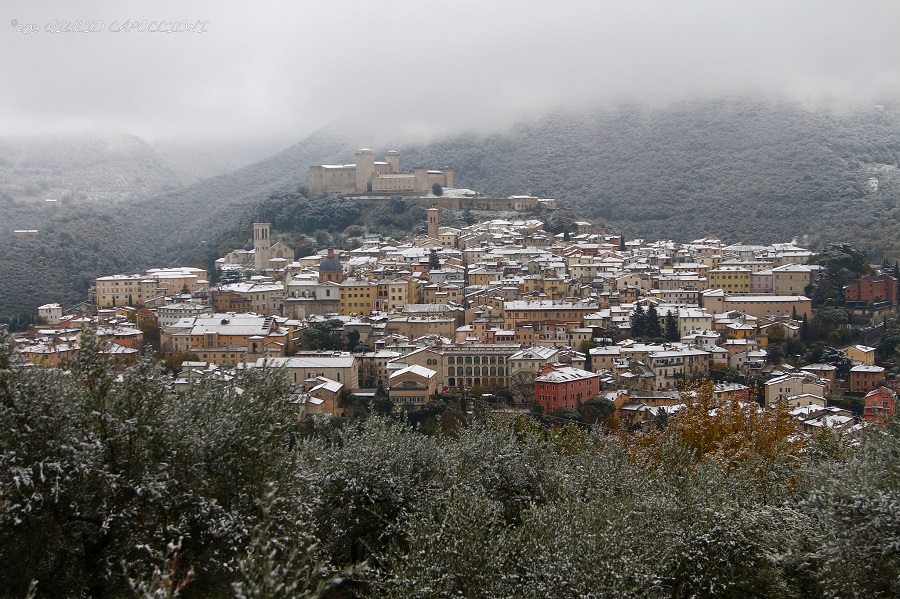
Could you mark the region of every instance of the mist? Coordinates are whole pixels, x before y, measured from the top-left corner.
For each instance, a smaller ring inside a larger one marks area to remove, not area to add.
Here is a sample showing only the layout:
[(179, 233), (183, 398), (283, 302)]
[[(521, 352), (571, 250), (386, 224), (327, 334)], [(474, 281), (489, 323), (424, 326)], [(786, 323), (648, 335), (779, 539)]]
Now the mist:
[[(458, 132), (495, 130), (548, 111), (627, 102), (652, 104), (704, 97), (749, 96), (827, 106), (893, 103), (899, 96), (900, 4), (893, 0), (846, 2), (824, 0), (729, 2), (718, 0), (669, 0), (534, 2), (456, 0), (452, 3), (426, 0), (243, 3), (191, 2), (29, 2), (5, 1), (0, 29), (0, 135), (119, 131), (151, 139), (243, 140), (300, 138), (323, 127), (339, 128), (361, 138), (421, 139)], [(202, 23), (202, 33), (122, 30), (123, 23), (145, 21)], [(102, 31), (83, 31), (90, 21), (103, 21)]]

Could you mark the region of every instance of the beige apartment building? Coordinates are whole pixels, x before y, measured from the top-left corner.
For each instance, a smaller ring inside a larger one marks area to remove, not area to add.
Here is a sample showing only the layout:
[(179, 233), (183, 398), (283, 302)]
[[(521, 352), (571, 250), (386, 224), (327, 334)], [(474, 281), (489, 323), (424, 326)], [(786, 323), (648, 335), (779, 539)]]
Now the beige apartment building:
[(93, 292), (94, 302), (98, 308), (109, 308), (119, 306), (133, 305), (138, 306), (143, 305), (145, 301), (160, 294), (157, 290), (158, 285), (156, 280), (143, 275), (114, 275), (96, 278)]
[(709, 287), (712, 289), (721, 289), (729, 294), (746, 294), (750, 292), (750, 269), (741, 267), (722, 267), (709, 270)]
[(795, 295), (802, 295), (806, 293), (806, 288), (813, 283), (816, 274), (821, 267), (817, 265), (793, 264), (787, 264), (772, 269), (773, 279), (773, 285), (772, 294), (786, 296)]
[(582, 323), (585, 316), (598, 311), (599, 307), (596, 302), (580, 302), (545, 300), (516, 300), (503, 303), (504, 315), (504, 328), (508, 330), (515, 330), (517, 324), (525, 322), (536, 322), (549, 320)]
[(467, 387), (479, 386), (489, 389), (496, 389), (508, 386), (509, 367), (507, 363), (509, 358), (520, 350), (519, 346), (511, 344), (456, 344), (424, 348), (412, 352), (396, 361), (409, 365), (415, 364), (436, 370), (439, 386), (448, 387)]
[(173, 325), (163, 328), (161, 332), (161, 345), (165, 353), (172, 354), (187, 352), (196, 353), (200, 359), (219, 365), (232, 365), (265, 356), (282, 356), (289, 344), (289, 331), (278, 326), (273, 317), (265, 317), (254, 314), (204, 314), (203, 315), (184, 319)]
[(126, 305), (141, 306), (151, 298), (163, 295), (175, 295), (185, 291), (192, 294), (207, 287), (207, 270), (184, 267), (182, 268), (150, 269), (144, 274), (114, 275), (97, 278), (91, 293), (94, 302), (100, 309)]

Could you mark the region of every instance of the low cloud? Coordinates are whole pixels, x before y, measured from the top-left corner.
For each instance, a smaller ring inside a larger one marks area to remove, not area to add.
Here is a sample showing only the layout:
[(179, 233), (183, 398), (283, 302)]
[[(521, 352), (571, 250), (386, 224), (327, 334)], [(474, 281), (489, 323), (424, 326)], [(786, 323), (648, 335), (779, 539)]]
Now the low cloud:
[[(614, 0), (566, 2), (391, 0), (382, 3), (350, 0), (335, 3), (279, 2), (225, 6), (211, 1), (146, 3), (128, 2), (7, 2), (0, 23), (0, 78), (0, 129), (7, 134), (49, 133), (73, 130), (114, 130), (132, 132), (145, 137), (228, 138), (302, 136), (331, 123), (375, 136), (426, 136), (462, 130), (497, 128), (547, 110), (619, 101), (664, 102), (697, 96), (752, 95), (814, 102), (886, 102), (899, 97), (900, 77), (895, 61), (900, 54), (900, 3), (891, 0), (850, 3), (824, 0), (725, 2), (714, 0)], [(205, 22), (205, 33), (112, 32), (113, 22)], [(48, 32), (66, 22), (104, 21), (103, 32)]]

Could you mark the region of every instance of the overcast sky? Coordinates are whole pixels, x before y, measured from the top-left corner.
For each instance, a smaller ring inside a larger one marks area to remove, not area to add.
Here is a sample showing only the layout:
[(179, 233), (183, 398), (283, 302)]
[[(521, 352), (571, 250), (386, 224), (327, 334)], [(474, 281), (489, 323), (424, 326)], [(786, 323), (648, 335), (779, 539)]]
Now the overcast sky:
[[(169, 2), (4, 0), (0, 6), (0, 135), (59, 132), (74, 129), (127, 131), (146, 137), (299, 137), (334, 122), (368, 129), (374, 134), (430, 134), (499, 126), (552, 109), (629, 100), (660, 102), (695, 96), (754, 94), (813, 102), (840, 100), (863, 103), (892, 101), (900, 97), (900, 5), (897, 0), (586, 0), (582, 1), (480, 0), (339, 0), (250, 2), (194, 1)], [(205, 33), (111, 32), (128, 20), (205, 22)], [(55, 22), (103, 20), (102, 32), (51, 32)]]

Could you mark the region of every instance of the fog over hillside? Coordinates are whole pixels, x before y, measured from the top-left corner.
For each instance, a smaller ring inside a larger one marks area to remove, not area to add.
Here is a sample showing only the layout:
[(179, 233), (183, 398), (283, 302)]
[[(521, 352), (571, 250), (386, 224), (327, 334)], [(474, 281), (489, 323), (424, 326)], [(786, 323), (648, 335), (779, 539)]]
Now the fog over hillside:
[(632, 238), (688, 240), (708, 234), (731, 241), (776, 242), (799, 238), (815, 247), (827, 242), (848, 241), (868, 251), (873, 260), (900, 258), (900, 247), (891, 224), (899, 218), (900, 111), (894, 106), (861, 106), (854, 110), (812, 110), (796, 104), (733, 99), (677, 103), (655, 108), (633, 105), (556, 113), (521, 123), (501, 133), (452, 135), (427, 144), (397, 145), (385, 139), (372, 143), (323, 130), (267, 158), (224, 175), (120, 204), (77, 203), (57, 206), (32, 205), (0, 193), (0, 208), (15, 227), (38, 228), (41, 234), (34, 239), (10, 240), (10, 226), (0, 256), (0, 275), (12, 283), (0, 290), (0, 314), (53, 301), (73, 302), (83, 297), (93, 277), (120, 272), (133, 272), (150, 267), (203, 262), (208, 241), (224, 251), (247, 240), (240, 228), (255, 218), (258, 204), (271, 193), (295, 190), (306, 183), (308, 165), (352, 161), (354, 150), (368, 144), (379, 153), (396, 148), (402, 153), (401, 169), (407, 172), (416, 165), (454, 167), (458, 185), (501, 196), (522, 192), (555, 198), (574, 216), (600, 221)]
[(632, 103), (613, 109), (560, 112), (517, 125), (502, 134), (458, 136), (405, 148), (406, 164), (453, 165), (458, 185), (501, 196), (523, 192), (557, 199), (578, 216), (604, 220), (632, 237), (661, 238), (683, 241), (708, 234), (733, 240), (782, 241), (807, 236), (814, 242), (852, 240), (877, 254), (900, 252), (890, 232), (869, 229), (885, 218), (899, 217), (896, 168), (900, 159), (900, 105), (875, 107), (863, 105), (851, 110), (812, 109), (798, 104), (733, 99), (683, 102), (653, 109)]

